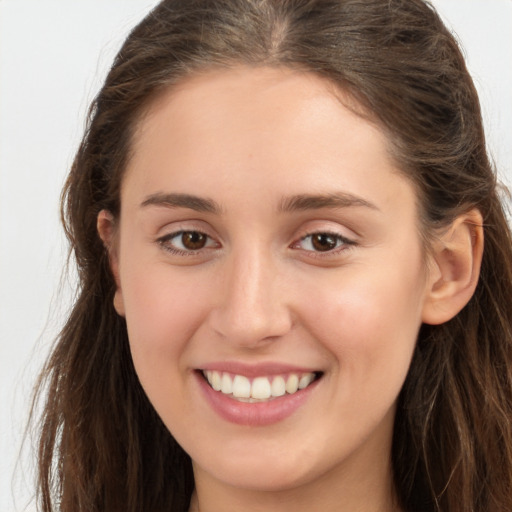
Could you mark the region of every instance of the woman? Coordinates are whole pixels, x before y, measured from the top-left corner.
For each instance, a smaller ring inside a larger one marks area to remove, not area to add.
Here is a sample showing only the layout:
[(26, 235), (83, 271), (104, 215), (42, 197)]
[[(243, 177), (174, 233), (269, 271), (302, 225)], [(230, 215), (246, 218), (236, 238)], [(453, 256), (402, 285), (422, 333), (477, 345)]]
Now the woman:
[(218, 511), (243, 510), (487, 511), (512, 509), (511, 357), (511, 240), (485, 146), (477, 95), (456, 43), (429, 5), (420, 0), (326, 1), (164, 1), (131, 32), (91, 110), (90, 123), (64, 190), (63, 215), (81, 277), (76, 303), (42, 377), (48, 388), (40, 445), (40, 501), (42, 510)]

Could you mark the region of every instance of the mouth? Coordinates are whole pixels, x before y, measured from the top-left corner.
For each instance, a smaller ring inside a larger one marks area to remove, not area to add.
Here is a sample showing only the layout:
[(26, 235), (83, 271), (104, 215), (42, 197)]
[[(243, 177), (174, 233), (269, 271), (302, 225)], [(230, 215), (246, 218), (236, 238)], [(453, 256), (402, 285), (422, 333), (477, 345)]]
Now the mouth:
[(322, 377), (323, 372), (302, 372), (298, 373), (292, 372), (280, 375), (260, 376), (252, 378), (243, 375), (213, 370), (200, 370), (198, 371), (210, 388), (217, 392), (238, 402), (253, 403), (269, 402), (281, 397), (293, 395), (307, 388)]

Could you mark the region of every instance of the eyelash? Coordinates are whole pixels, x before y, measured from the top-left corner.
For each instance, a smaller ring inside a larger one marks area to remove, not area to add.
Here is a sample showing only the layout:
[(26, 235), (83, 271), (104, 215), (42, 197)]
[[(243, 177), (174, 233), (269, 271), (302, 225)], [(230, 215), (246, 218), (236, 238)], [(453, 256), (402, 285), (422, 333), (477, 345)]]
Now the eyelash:
[(168, 243), (172, 240), (187, 233), (200, 235), (205, 236), (207, 239), (206, 245), (207, 244), (214, 239), (202, 231), (201, 230), (190, 230), (182, 230), (165, 235), (157, 239), (157, 241), (164, 250), (172, 254), (180, 256), (196, 256), (200, 251), (211, 248), (206, 246), (196, 250), (189, 249), (189, 250), (180, 249), (172, 246)]
[(292, 248), (296, 248), (299, 244), (307, 239), (312, 237), (316, 235), (321, 235), (325, 236), (332, 237), (336, 240), (336, 246), (332, 249), (325, 251), (306, 250), (310, 256), (317, 258), (325, 258), (348, 250), (358, 244), (355, 241), (347, 238), (335, 232), (325, 231), (313, 231), (300, 238), (298, 242), (294, 242), (291, 246)]
[[(357, 245), (355, 241), (347, 238), (335, 232), (323, 231), (315, 231), (305, 235), (289, 246), (293, 249), (300, 249), (299, 245), (307, 239), (317, 235), (332, 237), (336, 240), (336, 247), (325, 251), (305, 250), (310, 257), (321, 258), (325, 258), (347, 250)], [(211, 249), (212, 247), (207, 245), (196, 250), (191, 249), (187, 250), (177, 248), (168, 243), (172, 240), (187, 233), (204, 236), (207, 238), (206, 245), (214, 239), (207, 234), (198, 230), (180, 230), (158, 238), (157, 241), (164, 250), (174, 255), (181, 256), (195, 256), (205, 249)]]

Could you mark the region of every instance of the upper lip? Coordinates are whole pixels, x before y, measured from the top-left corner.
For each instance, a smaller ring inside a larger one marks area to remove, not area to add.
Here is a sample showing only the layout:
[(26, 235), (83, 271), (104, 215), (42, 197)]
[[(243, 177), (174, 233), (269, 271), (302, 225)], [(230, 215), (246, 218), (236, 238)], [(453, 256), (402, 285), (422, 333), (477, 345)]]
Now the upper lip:
[(213, 371), (224, 372), (251, 377), (279, 375), (294, 373), (318, 373), (320, 369), (277, 362), (269, 362), (253, 364), (231, 361), (223, 361), (221, 362), (214, 362), (203, 365), (197, 370), (208, 371)]

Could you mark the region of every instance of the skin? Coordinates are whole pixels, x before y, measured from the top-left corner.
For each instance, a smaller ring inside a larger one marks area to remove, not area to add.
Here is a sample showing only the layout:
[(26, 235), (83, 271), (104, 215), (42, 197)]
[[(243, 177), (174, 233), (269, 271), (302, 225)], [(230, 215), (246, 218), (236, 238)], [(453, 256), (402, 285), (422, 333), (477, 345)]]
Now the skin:
[[(190, 509), (211, 512), (231, 510), (260, 511), (304, 510), (385, 512), (395, 510), (390, 455), (397, 396), (407, 374), (420, 324), (425, 321), (438, 324), (457, 312), (473, 292), (482, 242), (481, 232), (472, 228), (478, 213), (458, 220), (437, 249), (426, 255), (420, 237), (415, 191), (389, 155), (387, 139), (377, 127), (344, 106), (348, 100), (320, 77), (287, 69), (243, 68), (209, 72), (189, 78), (157, 100), (138, 125), (132, 157), (122, 183), (120, 219), (115, 222), (106, 211), (97, 219), (100, 234), (111, 251), (112, 268), (118, 287), (114, 303), (118, 313), (126, 317), (133, 360), (142, 386), (167, 427), (193, 460), (196, 489)], [(199, 389), (196, 370), (218, 360), (252, 364), (277, 362), (315, 369), (323, 374), (306, 401), (289, 417), (266, 426), (237, 425), (217, 415)], [(343, 204), (316, 204), (314, 208), (282, 209), (288, 197), (304, 195), (343, 196)], [(163, 203), (161, 194), (189, 194), (215, 203), (219, 211), (200, 211), (192, 204), (177, 206)], [(183, 237), (174, 234), (183, 230), (207, 234), (205, 247), (193, 252), (180, 245)], [(337, 247), (321, 252), (312, 245), (311, 233), (332, 233)]]

